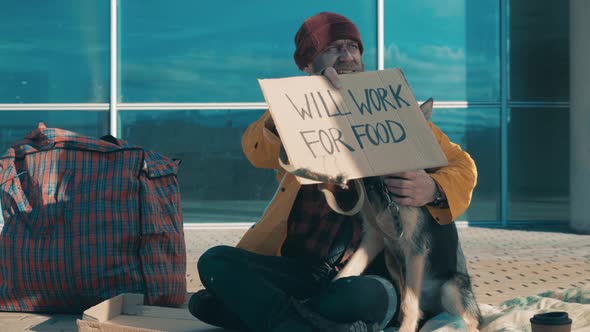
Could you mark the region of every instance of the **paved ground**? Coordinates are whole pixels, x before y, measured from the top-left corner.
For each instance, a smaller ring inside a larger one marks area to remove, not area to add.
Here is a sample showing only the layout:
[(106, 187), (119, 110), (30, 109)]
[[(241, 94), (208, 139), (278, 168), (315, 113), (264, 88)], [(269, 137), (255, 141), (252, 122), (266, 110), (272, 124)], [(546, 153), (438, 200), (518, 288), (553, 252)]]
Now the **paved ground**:
[[(497, 304), (514, 297), (537, 294), (547, 290), (565, 289), (590, 284), (590, 235), (581, 235), (560, 231), (537, 231), (468, 227), (461, 227), (459, 231), (478, 302), (489, 304)], [(234, 228), (227, 225), (222, 229), (211, 228), (186, 230), (187, 256), (187, 279), (189, 291), (195, 291), (202, 287), (195, 269), (198, 258), (206, 248), (219, 244), (235, 245), (245, 228)], [(0, 313), (0, 332), (7, 331), (76, 331), (75, 320), (78, 316), (51, 316), (17, 313)]]

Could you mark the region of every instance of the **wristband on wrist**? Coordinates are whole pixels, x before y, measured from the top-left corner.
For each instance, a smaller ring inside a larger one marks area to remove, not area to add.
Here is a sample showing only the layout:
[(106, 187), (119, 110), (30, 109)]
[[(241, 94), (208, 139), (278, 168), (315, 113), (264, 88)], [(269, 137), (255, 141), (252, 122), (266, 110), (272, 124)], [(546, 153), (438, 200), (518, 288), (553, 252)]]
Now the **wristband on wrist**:
[(448, 208), (448, 204), (447, 200), (442, 191), (442, 190), (436, 181), (435, 182), (435, 199), (426, 205), (432, 206), (438, 208)]

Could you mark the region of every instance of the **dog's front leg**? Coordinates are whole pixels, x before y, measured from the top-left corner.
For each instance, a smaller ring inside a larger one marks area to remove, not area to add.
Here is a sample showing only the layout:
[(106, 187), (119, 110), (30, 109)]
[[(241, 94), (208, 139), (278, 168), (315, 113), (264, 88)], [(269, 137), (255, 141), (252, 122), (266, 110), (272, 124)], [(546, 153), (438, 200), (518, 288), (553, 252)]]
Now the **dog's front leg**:
[(361, 242), (357, 250), (355, 251), (346, 264), (339, 272), (334, 279), (338, 279), (344, 277), (360, 275), (368, 266), (373, 260), (384, 248), (384, 242), (383, 235), (371, 225), (367, 221), (363, 225), (365, 229)]
[(406, 271), (405, 275), (406, 287), (404, 297), (401, 303), (401, 309), (403, 313), (403, 320), (399, 332), (415, 332), (417, 328), (419, 320), (421, 316), (420, 303), (420, 297), (422, 286), (424, 268), (426, 255), (424, 254), (410, 256), (406, 254)]

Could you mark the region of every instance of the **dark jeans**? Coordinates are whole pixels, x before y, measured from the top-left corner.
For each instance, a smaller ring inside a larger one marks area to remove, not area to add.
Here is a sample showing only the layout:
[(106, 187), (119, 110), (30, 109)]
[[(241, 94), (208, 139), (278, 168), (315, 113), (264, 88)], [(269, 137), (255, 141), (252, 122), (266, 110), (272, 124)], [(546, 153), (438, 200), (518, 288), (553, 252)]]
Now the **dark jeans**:
[[(228, 328), (253, 331), (267, 331), (278, 325), (289, 309), (289, 303), (294, 299), (304, 301), (309, 308), (327, 319), (340, 323), (354, 322), (359, 320), (377, 322), (384, 325), (388, 322), (382, 322), (385, 308), (379, 308), (380, 302), (384, 306), (388, 303), (398, 303), (397, 293), (390, 283), (382, 279), (363, 276), (344, 278), (331, 282), (335, 272), (326, 266), (308, 263), (294, 258), (259, 255), (238, 248), (226, 246), (218, 246), (210, 249), (201, 256), (198, 263), (198, 269), (201, 281), (210, 294), (207, 312), (221, 314), (223, 324), (215, 324)], [(381, 262), (372, 265), (367, 272), (389, 278), (381, 255), (375, 260)], [(392, 291), (387, 295), (382, 286), (376, 287), (375, 279), (379, 279), (386, 283)], [(196, 313), (197, 317), (206, 322), (217, 321), (209, 317), (200, 317)], [(387, 297), (396, 297), (392, 300)]]

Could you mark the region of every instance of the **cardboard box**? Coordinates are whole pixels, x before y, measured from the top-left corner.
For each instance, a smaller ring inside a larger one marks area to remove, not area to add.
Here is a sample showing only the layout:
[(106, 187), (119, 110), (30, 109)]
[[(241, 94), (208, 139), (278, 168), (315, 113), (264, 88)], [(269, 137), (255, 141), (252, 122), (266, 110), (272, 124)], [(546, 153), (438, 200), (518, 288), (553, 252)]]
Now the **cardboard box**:
[[(134, 294), (126, 293), (114, 297), (84, 311), (82, 319), (77, 320), (78, 330), (82, 332), (95, 332), (99, 331), (110, 332), (149, 332), (162, 331), (177, 332), (200, 331), (202, 332), (211, 331), (221, 332), (226, 330), (203, 323), (191, 315), (187, 308), (186, 302), (183, 307), (175, 308), (163, 307), (144, 305), (144, 299), (143, 294)], [(187, 302), (188, 300), (192, 294), (187, 294)]]
[(335, 89), (324, 76), (305, 76), (276, 79), (260, 79), (259, 83), (286, 152), (289, 165), (283, 168), (297, 176), (300, 183), (305, 184), (321, 182), (331, 182), (322, 179), (340, 177), (350, 180), (370, 176), (378, 176), (412, 170), (435, 168), (447, 165), (447, 161), (426, 121), (400, 68), (340, 75), (341, 89)]

